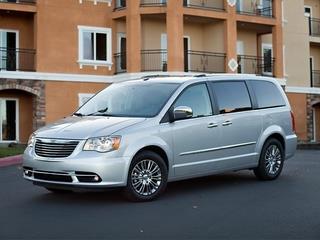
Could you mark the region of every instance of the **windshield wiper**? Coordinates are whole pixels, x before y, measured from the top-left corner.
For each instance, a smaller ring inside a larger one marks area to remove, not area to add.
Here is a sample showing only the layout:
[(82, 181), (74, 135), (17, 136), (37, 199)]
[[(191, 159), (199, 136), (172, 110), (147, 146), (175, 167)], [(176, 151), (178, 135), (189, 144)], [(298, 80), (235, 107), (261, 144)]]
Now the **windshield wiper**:
[(81, 117), (85, 116), (81, 113), (75, 112), (77, 113), (72, 114), (75, 116)]
[(100, 115), (101, 114), (106, 115), (102, 113), (106, 113), (108, 111), (108, 107), (104, 108), (106, 109), (102, 109), (87, 115), (88, 116)]

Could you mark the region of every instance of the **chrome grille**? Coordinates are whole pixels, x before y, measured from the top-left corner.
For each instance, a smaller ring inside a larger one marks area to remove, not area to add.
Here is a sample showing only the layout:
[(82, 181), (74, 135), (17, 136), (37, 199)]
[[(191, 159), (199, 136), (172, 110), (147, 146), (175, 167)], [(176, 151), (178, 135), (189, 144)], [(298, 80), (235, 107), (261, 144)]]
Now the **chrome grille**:
[(42, 157), (51, 158), (64, 158), (70, 156), (73, 152), (79, 143), (79, 141), (59, 140), (43, 140), (37, 139), (35, 145), (35, 152), (38, 156)]

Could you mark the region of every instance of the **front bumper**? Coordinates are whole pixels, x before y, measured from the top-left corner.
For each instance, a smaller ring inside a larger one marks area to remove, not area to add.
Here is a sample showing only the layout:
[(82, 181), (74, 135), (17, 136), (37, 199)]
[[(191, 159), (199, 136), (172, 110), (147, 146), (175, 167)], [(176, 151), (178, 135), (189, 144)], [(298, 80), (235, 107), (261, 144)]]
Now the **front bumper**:
[(112, 154), (107, 153), (103, 154), (95, 152), (87, 152), (81, 151), (66, 158), (62, 159), (44, 159), (36, 156), (32, 148), (27, 148), (24, 154), (23, 159), (24, 178), (38, 185), (48, 186), (53, 185), (63, 187), (64, 186), (69, 189), (72, 188), (98, 188), (119, 187), (126, 186), (127, 180), (127, 175), (130, 163), (130, 158), (126, 157), (116, 157)]

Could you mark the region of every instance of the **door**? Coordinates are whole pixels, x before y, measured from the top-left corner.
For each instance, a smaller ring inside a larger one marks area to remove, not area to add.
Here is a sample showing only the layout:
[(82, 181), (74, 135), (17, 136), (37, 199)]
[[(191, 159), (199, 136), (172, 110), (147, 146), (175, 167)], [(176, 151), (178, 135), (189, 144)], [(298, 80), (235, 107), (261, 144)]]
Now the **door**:
[(17, 32), (0, 30), (0, 68), (4, 70), (10, 71), (14, 71), (17, 69), (18, 65), (18, 52), (17, 54), (18, 43)]
[(217, 152), (217, 156), (221, 159), (219, 166), (224, 169), (239, 169), (244, 167), (253, 166), (256, 164), (257, 153), (255, 152), (257, 140), (259, 139), (262, 127), (262, 118), (258, 111), (252, 111), (252, 106), (250, 97), (246, 83), (243, 81), (225, 81), (221, 82), (212, 82), (211, 86), (218, 104), (218, 110), (221, 117), (220, 122), (218, 122), (221, 131), (218, 148), (222, 150)]
[(118, 66), (117, 66), (121, 73), (122, 70), (126, 70), (126, 35), (123, 33), (121, 33), (117, 35), (119, 40), (118, 47), (119, 57)]
[(162, 69), (163, 71), (167, 71), (167, 59), (168, 61), (167, 56), (167, 35), (166, 33), (162, 33), (161, 36), (161, 61)]
[(172, 107), (186, 106), (191, 107), (193, 111), (193, 118), (176, 121), (170, 124), (173, 138), (174, 166), (173, 165), (174, 171), (176, 177), (191, 176), (206, 172), (212, 171), (210, 159), (211, 160), (215, 157), (211, 150), (216, 147), (216, 140), (219, 139), (218, 130), (218, 125), (215, 124), (215, 117), (213, 115), (210, 98), (206, 83), (200, 83), (202, 84), (193, 85), (184, 90), (184, 91), (178, 98)]
[(244, 62), (245, 64), (244, 57), (244, 42), (242, 41), (237, 41), (237, 47), (238, 63), (238, 73), (245, 73), (245, 69)]
[(189, 61), (189, 52), (190, 48), (189, 45), (190, 47), (189, 42), (189, 37), (184, 37), (184, 71), (187, 72), (190, 70)]
[(17, 117), (18, 113), (17, 100), (5, 99), (0, 99), (0, 141), (14, 141), (18, 140), (17, 134), (17, 130), (18, 124)]
[(313, 56), (310, 56), (309, 60), (310, 59), (309, 65), (310, 63), (309, 68), (310, 66), (310, 82), (312, 88), (314, 84), (314, 75), (313, 73), (314, 69), (314, 65)]
[(263, 64), (262, 68), (263, 72), (263, 75), (272, 75), (273, 73), (273, 62), (272, 57), (273, 59), (272, 45), (270, 44), (262, 44), (262, 48)]

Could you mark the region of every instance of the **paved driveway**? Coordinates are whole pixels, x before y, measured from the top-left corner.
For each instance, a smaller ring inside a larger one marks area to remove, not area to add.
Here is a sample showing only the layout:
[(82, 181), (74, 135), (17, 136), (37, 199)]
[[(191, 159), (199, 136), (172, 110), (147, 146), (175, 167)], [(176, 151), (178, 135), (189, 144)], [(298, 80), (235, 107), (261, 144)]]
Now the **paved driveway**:
[(159, 200), (147, 203), (131, 203), (126, 201), (118, 191), (103, 193), (81, 193), (62, 195), (54, 195), (23, 180), (18, 166), (0, 168), (0, 239), (121, 239), (251, 239), (320, 239), (320, 151), (298, 151), (296, 157), (286, 163), (283, 174), (277, 181), (269, 182), (261, 182), (256, 180), (252, 172), (248, 171), (237, 172), (173, 183), (169, 184), (167, 191)]

